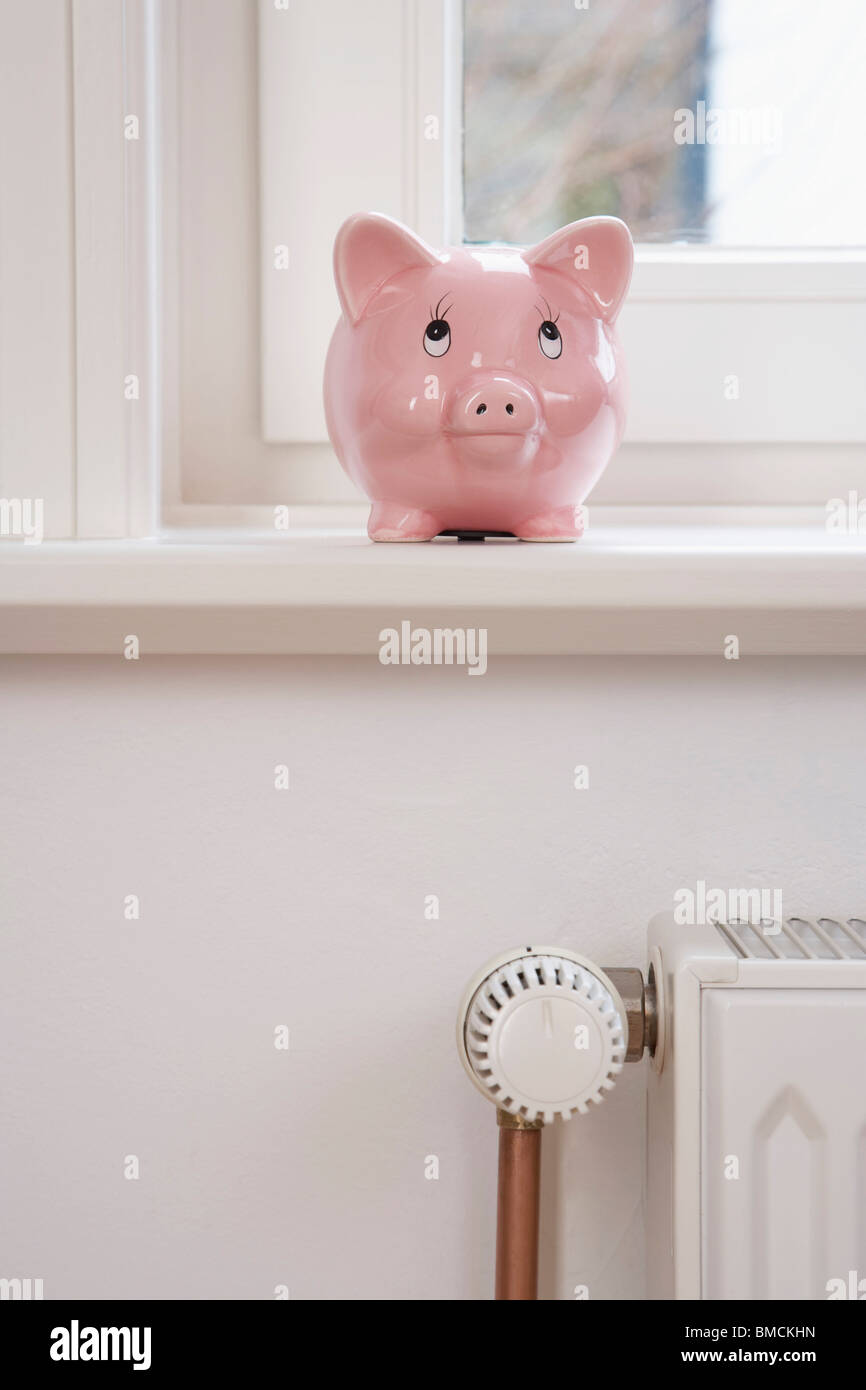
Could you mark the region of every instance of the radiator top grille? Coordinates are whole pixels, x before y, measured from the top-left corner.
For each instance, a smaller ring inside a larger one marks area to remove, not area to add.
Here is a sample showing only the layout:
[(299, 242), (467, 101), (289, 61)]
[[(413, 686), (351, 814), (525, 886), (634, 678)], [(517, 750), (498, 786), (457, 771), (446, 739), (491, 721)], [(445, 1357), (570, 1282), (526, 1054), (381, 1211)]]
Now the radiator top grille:
[(843, 919), (824, 917), (815, 918), (791, 917), (775, 922), (768, 920), (753, 922), (735, 919), (725, 923), (716, 921), (715, 927), (741, 958), (759, 960), (813, 960), (866, 961), (866, 919), (854, 917)]

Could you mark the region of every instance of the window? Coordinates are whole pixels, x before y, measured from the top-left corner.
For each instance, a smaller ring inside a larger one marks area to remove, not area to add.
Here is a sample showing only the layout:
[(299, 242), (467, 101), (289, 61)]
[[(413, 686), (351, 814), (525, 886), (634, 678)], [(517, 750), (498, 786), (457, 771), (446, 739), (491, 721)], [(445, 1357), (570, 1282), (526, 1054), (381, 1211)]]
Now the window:
[[(848, 488), (866, 488), (866, 403), (859, 383), (866, 332), (866, 222), (856, 106), (858, 73), (866, 56), (866, 17), (855, 0), (842, 0), (829, 11), (806, 0), (750, 5), (744, 0), (504, 0), (409, 0), (366, 14), (362, 33), (351, 3), (297, 21), (293, 53), (272, 47), (277, 24), (268, 6), (262, 5), (263, 71), (270, 131), (296, 129), (322, 83), (321, 60), (339, 79), (328, 85), (328, 120), (301, 154), (270, 158), (264, 133), (263, 178), (283, 211), (266, 221), (266, 246), (280, 239), (280, 227), (308, 225), (311, 243), (297, 248), (310, 266), (344, 215), (366, 204), (407, 221), (431, 241), (537, 238), (569, 219), (593, 212), (615, 212), (629, 219), (639, 244), (633, 288), (621, 322), (632, 383), (626, 442), (592, 497), (598, 503), (815, 503)], [(317, 396), (317, 377), (287, 339), (296, 317), (279, 304), (267, 273), (262, 288), (275, 381), (295, 380), (309, 405)], [(264, 385), (272, 438), (290, 440), (297, 413), (283, 388)], [(296, 193), (314, 182), (317, 157), (334, 174), (327, 184), (328, 215), (300, 211)], [(368, 87), (358, 92), (358, 51), (365, 53)], [(325, 439), (321, 420), (308, 420), (310, 438)], [(342, 95), (349, 60), (356, 84)], [(811, 193), (818, 180), (825, 196), (820, 209)], [(314, 276), (303, 290), (308, 311)], [(401, 33), (402, 59), (392, 48)]]
[(623, 217), (638, 242), (768, 247), (866, 247), (866, 179), (862, 178), (861, 93), (866, 56), (866, 13), (860, 0), (838, 0), (831, 6), (798, 0), (616, 0), (612, 3), (565, 3), (561, 0), (464, 0), (465, 237), (469, 241), (534, 241), (569, 220), (602, 212)]
[[(861, 385), (866, 331), (866, 209), (857, 102), (866, 49), (866, 14), (858, 0), (762, 0), (376, 0), (284, 5), (281, 0), (127, 0), (95, 6), (14, 8), (2, 22), (3, 49), (44, 65), (45, 84), (7, 83), (2, 107), (9, 129), (27, 130), (35, 165), (18, 141), (7, 142), (2, 175), (14, 215), (0, 226), (0, 265), (14, 265), (24, 245), (40, 258), (38, 273), (5, 285), (0, 355), (23, 411), (28, 398), (48, 535), (145, 534), (160, 517), (170, 526), (267, 524), (275, 505), (355, 503), (357, 496), (329, 450), (321, 401), (322, 364), (338, 308), (329, 265), (334, 234), (349, 213), (370, 207), (403, 220), (432, 243), (539, 237), (570, 218), (603, 211), (624, 215), (639, 242), (633, 288), (620, 320), (632, 386), (627, 439), (593, 495), (592, 503), (816, 504), (866, 485), (866, 398)], [(0, 438), (0, 481), (5, 494), (24, 497), (27, 459), (9, 419)], [(40, 416), (33, 426), (32, 390), (39, 379)], [(34, 197), (34, 165), (46, 172)], [(50, 284), (50, 304), (33, 286)]]

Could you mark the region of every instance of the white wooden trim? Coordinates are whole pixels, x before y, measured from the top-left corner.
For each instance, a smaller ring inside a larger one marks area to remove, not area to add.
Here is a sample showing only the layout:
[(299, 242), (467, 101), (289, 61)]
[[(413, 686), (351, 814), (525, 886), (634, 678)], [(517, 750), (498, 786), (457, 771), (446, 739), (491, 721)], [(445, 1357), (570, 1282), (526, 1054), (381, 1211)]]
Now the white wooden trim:
[(463, 160), (463, 0), (443, 0), (445, 11), (443, 34), (443, 109), (445, 118), (443, 136), (443, 174), (445, 182), (443, 244), (460, 245), (464, 237)]
[[(775, 505), (687, 506), (642, 504), (630, 505), (594, 505), (586, 510), (593, 528), (602, 527), (607, 535), (629, 528), (627, 534), (659, 534), (674, 527), (681, 538), (705, 533), (706, 528), (734, 527), (739, 534), (786, 535), (794, 531), (803, 538), (825, 528), (827, 506), (813, 503), (779, 507)], [(247, 506), (182, 504), (167, 510), (167, 526), (162, 538), (167, 543), (190, 543), (198, 539), (208, 543), (214, 540), (242, 544), (267, 540), (282, 544), (287, 532), (276, 527), (277, 508), (260, 505)], [(289, 535), (325, 538), (351, 532), (358, 536), (366, 535), (368, 503), (298, 504), (289, 508)], [(862, 544), (866, 547), (866, 521), (864, 517)]]
[[(159, 358), (155, 348), (159, 276), (155, 233), (159, 215), (156, 44), (157, 0), (39, 0), (28, 6), (7, 6), (0, 13), (0, 42), (7, 64), (0, 97), (0, 118), (9, 138), (3, 141), (3, 216), (0, 220), (0, 488), (5, 496), (44, 498), (45, 535), (99, 537), (152, 534), (156, 531), (159, 460), (153, 443), (160, 402)], [(124, 379), (129, 372), (139, 376), (142, 396), (134, 403), (124, 399)], [(124, 118), (132, 114), (140, 120), (139, 140), (124, 139)]]
[[(800, 302), (786, 298), (766, 299), (737, 298), (736, 271), (732, 271), (731, 296), (627, 302), (619, 321), (631, 386), (626, 441), (645, 444), (746, 443), (862, 443), (866, 438), (866, 394), (862, 389), (863, 345), (866, 341), (866, 302), (860, 300)], [(785, 478), (779, 478), (779, 500), (784, 500)]]
[(459, 95), (454, 88), (454, 64), (460, 61), (459, 37), (461, 26), (459, 0), (404, 0), (403, 82), (405, 107), (404, 151), (403, 218), (419, 235), (434, 245), (446, 245), (457, 220), (462, 218), (462, 162)]
[(159, 479), (162, 524), (166, 507), (181, 505), (183, 494), (181, 459), (181, 392), (183, 387), (180, 362), (180, 235), (179, 100), (180, 90), (178, 25), (180, 0), (161, 0), (159, 32), (160, 190), (161, 218), (159, 262), (160, 268), (159, 292), (160, 318), (156, 331), (162, 380)]
[(759, 655), (866, 655), (866, 548), (861, 537), (830, 535), (818, 520), (809, 526), (596, 524), (580, 544), (535, 546), (509, 541), (469, 547), (446, 541), (423, 546), (373, 546), (358, 528), (327, 534), (298, 530), (278, 540), (149, 542), (49, 542), (38, 548), (0, 547), (0, 652), (121, 653), (124, 635), (134, 630), (141, 638), (143, 659), (159, 654), (352, 654), (377, 660), (381, 628), (408, 621), (417, 626), (486, 626), (490, 664), (505, 656), (552, 654), (706, 655), (723, 662), (726, 641), (732, 633), (739, 638), (741, 663)]
[[(159, 288), (158, 231), (159, 213), (158, 0), (72, 0), (74, 97), (77, 459), (76, 480), (77, 535), (88, 538), (154, 535), (158, 528), (159, 457), (156, 445), (161, 405), (161, 360), (157, 348)], [(125, 123), (130, 116), (138, 120), (138, 138), (125, 138)], [(127, 396), (127, 381), (134, 376), (138, 381), (138, 398)]]
[[(855, 444), (716, 443), (701, 444), (623, 444), (589, 498), (589, 506), (622, 507), (637, 505), (697, 507), (702, 506), (825, 506), (829, 498), (845, 496), (852, 490), (866, 500), (866, 450)], [(365, 513), (368, 507), (341, 469), (328, 444), (291, 445), (291, 470), (286, 485), (264, 496), (261, 489), (233, 502), (203, 498), (186, 502), (176, 495), (166, 497), (163, 518), (166, 528), (189, 527), (217, 515), (221, 526), (247, 527), (251, 515), (272, 516), (275, 505), (287, 504), (292, 510), (317, 504), (334, 516), (344, 507), (356, 505)]]
[(123, 0), (125, 99), (126, 113), (136, 113), (140, 122), (140, 139), (125, 141), (124, 195), (125, 199), (126, 291), (125, 373), (138, 375), (142, 392), (138, 401), (126, 401), (126, 463), (127, 535), (150, 536), (158, 531), (160, 515), (160, 447), (162, 379), (160, 351), (161, 219), (161, 116), (159, 108), (160, 0)]
[(126, 450), (126, 407), (124, 399), (126, 279), (124, 209), (124, 171), (125, 167), (123, 53), (123, 9), (113, 0), (72, 0), (73, 91), (74, 95), (77, 452), (76, 491), (76, 531), (80, 537), (124, 536), (127, 529)]
[(694, 303), (725, 302), (822, 302), (861, 303), (866, 301), (866, 251), (849, 249), (791, 250), (637, 245), (634, 275), (628, 298), (634, 302), (645, 303), (686, 300)]
[(259, 0), (259, 34), (262, 432), (267, 442), (320, 440), (326, 437), (321, 392), (322, 369), (330, 333), (339, 312), (330, 269), (331, 244), (341, 220), (365, 203), (403, 217), (407, 118), (403, 73), (405, 58), (404, 25), (414, 14), (398, 0), (379, 0), (374, 9), (359, 6), (352, 0), (332, 0), (328, 5), (276, 7), (272, 0)]
[[(329, 5), (276, 8), (273, 0), (259, 0), (261, 307), (262, 431), (268, 442), (325, 441), (326, 436), (320, 390), (325, 353), (339, 310), (331, 276), (331, 246), (341, 221), (352, 212), (373, 208), (404, 220), (435, 244), (445, 244), (457, 219), (454, 201), (460, 135), (458, 97), (451, 70), (459, 49), (456, 0), (377, 0), (376, 6), (358, 6), (355, 0), (330, 0)], [(275, 247), (288, 247), (288, 269), (275, 268)]]
[[(69, 537), (74, 531), (75, 430), (75, 340), (71, 36), (69, 0), (32, 0), (27, 4), (0, 5), (0, 51), (3, 57), (3, 78), (0, 84), (0, 200), (0, 498), (42, 504), (44, 534)], [(17, 544), (14, 537), (0, 544)]]
[[(642, 444), (862, 444), (866, 439), (866, 396), (861, 387), (863, 347), (866, 342), (866, 253), (859, 251), (773, 251), (702, 248), (638, 248), (633, 285), (620, 321), (632, 389), (626, 441)], [(779, 502), (787, 499), (783, 474), (777, 480)]]

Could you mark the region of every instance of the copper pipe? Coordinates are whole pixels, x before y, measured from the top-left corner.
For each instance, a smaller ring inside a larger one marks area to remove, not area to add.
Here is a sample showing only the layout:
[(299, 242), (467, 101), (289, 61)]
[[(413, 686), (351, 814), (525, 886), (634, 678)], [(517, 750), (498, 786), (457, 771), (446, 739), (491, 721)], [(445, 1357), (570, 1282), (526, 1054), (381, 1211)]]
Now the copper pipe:
[(540, 1185), (541, 1123), (528, 1121), (502, 1110), (497, 1110), (499, 1137), (495, 1300), (537, 1300)]

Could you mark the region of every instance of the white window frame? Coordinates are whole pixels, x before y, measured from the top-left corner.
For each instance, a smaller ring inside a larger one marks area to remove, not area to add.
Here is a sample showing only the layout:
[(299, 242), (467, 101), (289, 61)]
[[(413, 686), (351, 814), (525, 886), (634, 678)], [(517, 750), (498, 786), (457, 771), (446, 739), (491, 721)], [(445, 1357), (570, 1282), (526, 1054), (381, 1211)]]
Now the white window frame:
[[(613, 465), (599, 491), (606, 502), (753, 502), (790, 504), (825, 498), (833, 486), (863, 487), (866, 480), (866, 394), (862, 390), (862, 364), (866, 339), (866, 251), (822, 249), (795, 251), (638, 246), (632, 290), (621, 320), (631, 379), (630, 422), (622, 452), (630, 466)], [(267, 251), (291, 225), (293, 247), (304, 265), (317, 265), (320, 279), (303, 287), (304, 302), (333, 302), (329, 257), (316, 249), (329, 244), (335, 228), (321, 219), (315, 205), (301, 209), (295, 191), (305, 183), (293, 149), (273, 136), (297, 125), (304, 84), (327, 81), (328, 45), (316, 42), (315, 27), (332, 21), (300, 14), (286, 26), (270, 0), (259, 0), (261, 104), (263, 417), (267, 438), (292, 441), (292, 420), (304, 416), (303, 439), (324, 441), (323, 418), (317, 414), (319, 361), (312, 361), (297, 337), (289, 280), (278, 295)], [(434, 245), (462, 241), (460, 115), (462, 72), (460, 0), (406, 0), (406, 124), (410, 133), (402, 206), (382, 209), (407, 220)], [(377, 20), (368, 12), (367, 52), (357, 54), (358, 62), (375, 61)], [(431, 113), (440, 117), (441, 139), (424, 145), (423, 121)], [(334, 125), (350, 117), (335, 101)], [(730, 377), (737, 377), (738, 398), (729, 399)], [(303, 51), (304, 73), (298, 72), (298, 47)], [(288, 399), (284, 382), (294, 383)]]
[[(461, 240), (461, 0), (292, 1), (260, 0), (242, 15), (258, 48), (258, 146), (247, 153), (257, 165), (259, 194), (258, 303), (260, 410), (248, 425), (262, 451), (282, 442), (280, 486), (255, 500), (185, 499), (185, 457), (178, 423), (185, 385), (180, 367), (180, 147), (178, 35), (182, 0), (72, 0), (68, 11), (57, 10), (55, 64), (70, 84), (72, 129), (68, 167), (59, 167), (51, 196), (69, 200), (69, 273), (56, 290), (72, 313), (72, 361), (61, 342), (56, 372), (73, 401), (54, 391), (45, 420), (54, 535), (133, 537), (209, 525), (270, 528), (276, 504), (358, 503), (327, 445), (319, 403), (324, 346), (337, 313), (329, 250), (341, 217), (365, 205), (399, 216), (435, 245)], [(866, 251), (758, 251), (639, 246), (633, 287), (622, 320), (632, 396), (626, 441), (593, 495), (595, 505), (816, 506), (852, 490), (866, 497), (866, 400), (861, 381), (866, 337)], [(339, 137), (351, 125), (382, 131), (384, 121), (398, 126), (399, 161)], [(331, 80), (347, 59), (338, 39), (351, 30), (350, 62), (378, 79), (363, 101)], [(209, 37), (231, 0), (186, 10), (186, 21), (203, 25), (201, 52), (209, 62)], [(215, 480), (245, 467), (236, 439), (228, 437), (212, 464)], [(313, 140), (303, 118), (310, 90), (329, 92)], [(3, 488), (8, 495), (27, 491), (11, 450)], [(5, 334), (20, 333), (28, 305), (13, 298)], [(142, 138), (125, 142), (118, 133), (130, 112), (139, 117)], [(280, 242), (290, 247), (289, 272), (275, 271), (273, 249)], [(738, 375), (741, 396), (735, 405), (724, 397), (724, 377)], [(141, 381), (138, 401), (126, 401), (121, 384), (132, 373)], [(315, 305), (316, 345), (295, 328), (309, 317)], [(48, 216), (42, 200), (29, 217), (35, 237)], [(425, 119), (439, 119), (439, 139), (424, 140)], [(355, 205), (339, 208), (339, 189), (354, 190)], [(53, 114), (46, 108), (40, 127), (48, 141)], [(375, 66), (386, 44), (394, 62)], [(64, 162), (55, 141), (50, 157)]]
[[(866, 399), (861, 389), (863, 348), (866, 341), (866, 251), (790, 251), (638, 246), (633, 284), (621, 323), (632, 379), (628, 440), (638, 444), (866, 443)], [(326, 85), (330, 54), (323, 34), (334, 21), (334, 5), (290, 19), (274, 10), (273, 0), (259, 0), (261, 110), (262, 338), (264, 434), (269, 440), (326, 440), (318, 390), (319, 356), (312, 357), (296, 324), (309, 321), (312, 304), (334, 302), (327, 251), (335, 230), (328, 208), (307, 202), (313, 154), (308, 142), (287, 142), (284, 132), (299, 128), (309, 89)], [(461, 68), (460, 5), (456, 0), (407, 0), (405, 45), (407, 150), (400, 205), (379, 209), (401, 215), (434, 246), (462, 242), (460, 119)], [(336, 95), (329, 129), (316, 134), (326, 144), (331, 184), (339, 184), (340, 130), (352, 115)], [(271, 248), (289, 235), (301, 272), (282, 274), (271, 265)], [(365, 22), (369, 52), (356, 54), (358, 63), (372, 62), (381, 40), (375, 21)], [(441, 139), (425, 141), (424, 122), (431, 115), (440, 122)], [(734, 401), (725, 395), (726, 378), (737, 376), (741, 395)], [(371, 189), (381, 185), (373, 158), (368, 174)], [(784, 409), (769, 411), (768, 399), (784, 402)], [(390, 18), (380, 10), (382, 28)], [(322, 53), (321, 66), (309, 59)]]
[[(159, 454), (157, 434), (161, 400), (158, 297), (157, 34), (159, 0), (33, 0), (27, 5), (5, 5), (0, 20), (0, 40), (5, 68), (0, 97), (0, 117), (11, 138), (5, 140), (0, 170), (5, 211), (0, 223), (0, 497), (41, 501), (46, 539), (152, 536), (159, 525)], [(135, 139), (125, 137), (125, 123), (131, 115), (139, 122)]]

